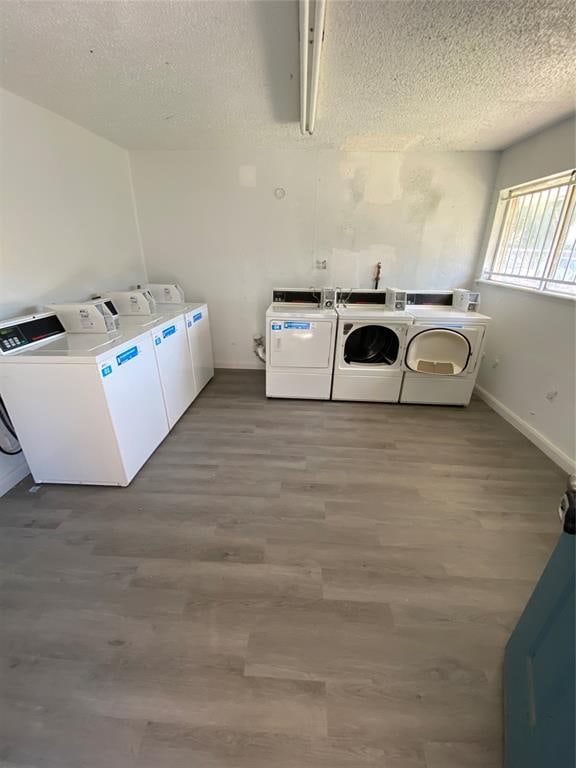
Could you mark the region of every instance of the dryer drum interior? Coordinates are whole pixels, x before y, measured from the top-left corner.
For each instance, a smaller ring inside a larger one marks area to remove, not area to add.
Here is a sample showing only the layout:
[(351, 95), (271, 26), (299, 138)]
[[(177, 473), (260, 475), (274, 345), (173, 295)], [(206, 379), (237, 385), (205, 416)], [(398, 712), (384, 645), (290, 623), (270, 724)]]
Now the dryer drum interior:
[(429, 329), (421, 332), (412, 338), (409, 343), (406, 354), (406, 365), (411, 370), (422, 373), (441, 375), (458, 375), (464, 371), (468, 363), (471, 353), (470, 343), (466, 337), (456, 331), (445, 329)]
[(344, 359), (347, 364), (392, 365), (397, 360), (399, 348), (399, 339), (396, 333), (390, 328), (377, 325), (366, 325), (353, 330), (346, 340), (344, 348)]

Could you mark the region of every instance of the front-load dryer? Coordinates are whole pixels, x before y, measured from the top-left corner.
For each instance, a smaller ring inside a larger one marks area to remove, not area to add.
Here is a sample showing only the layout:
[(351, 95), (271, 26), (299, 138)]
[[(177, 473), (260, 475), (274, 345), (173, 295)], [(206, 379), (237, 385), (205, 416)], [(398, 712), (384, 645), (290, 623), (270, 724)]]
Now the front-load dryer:
[(266, 312), (266, 397), (314, 399), (330, 399), (337, 318), (335, 309), (320, 306), (322, 292), (313, 290), (290, 290), (274, 289), (273, 302)]
[(468, 405), (473, 391), (481, 359), (489, 317), (480, 313), (459, 311), (451, 307), (436, 305), (418, 305), (409, 307), (415, 321), (408, 331), (403, 361), (404, 377), (400, 402), (454, 405)]
[(337, 310), (338, 321), (332, 394), (332, 400), (387, 402), (398, 402), (403, 378), (402, 364), (408, 330), (412, 323), (412, 316), (404, 311), (397, 311), (386, 305), (385, 291), (365, 290), (361, 291), (343, 291), (339, 294)]

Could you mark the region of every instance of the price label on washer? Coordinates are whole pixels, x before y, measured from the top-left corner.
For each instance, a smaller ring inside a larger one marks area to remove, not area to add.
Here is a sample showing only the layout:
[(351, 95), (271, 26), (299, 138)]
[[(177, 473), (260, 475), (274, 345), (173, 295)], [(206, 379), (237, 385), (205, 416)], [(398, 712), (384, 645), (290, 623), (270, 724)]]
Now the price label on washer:
[(284, 321), (283, 326), (285, 330), (312, 330), (314, 327), (314, 323), (306, 321)]
[(124, 365), (135, 358), (139, 355), (139, 350), (138, 346), (133, 346), (116, 356), (116, 361), (118, 366)]

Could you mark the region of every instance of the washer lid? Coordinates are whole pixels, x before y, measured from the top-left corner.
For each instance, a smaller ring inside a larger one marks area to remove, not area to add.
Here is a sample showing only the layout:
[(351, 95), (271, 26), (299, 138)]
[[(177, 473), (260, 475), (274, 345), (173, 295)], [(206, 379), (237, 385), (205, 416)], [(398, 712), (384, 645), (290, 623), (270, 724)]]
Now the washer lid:
[(136, 345), (144, 338), (151, 338), (149, 329), (135, 327), (131, 330), (112, 334), (67, 334), (39, 347), (15, 353), (0, 359), (0, 364), (8, 363), (12, 364), (65, 363), (93, 363), (117, 353), (122, 348)]

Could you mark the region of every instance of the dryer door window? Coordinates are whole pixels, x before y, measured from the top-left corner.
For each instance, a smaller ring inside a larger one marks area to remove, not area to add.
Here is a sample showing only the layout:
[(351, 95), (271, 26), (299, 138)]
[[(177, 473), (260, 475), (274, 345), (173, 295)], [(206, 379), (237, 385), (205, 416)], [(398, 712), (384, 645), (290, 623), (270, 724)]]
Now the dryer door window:
[(465, 371), (471, 355), (471, 348), (469, 340), (462, 334), (450, 329), (426, 329), (415, 335), (408, 343), (405, 360), (408, 369), (420, 373), (440, 375), (459, 375)]
[[(350, 365), (358, 364), (365, 365), (392, 365), (397, 361), (400, 343), (399, 338), (395, 331), (390, 328), (377, 325), (364, 325), (349, 332), (344, 345), (344, 361)], [(346, 332), (346, 324), (343, 331)]]

